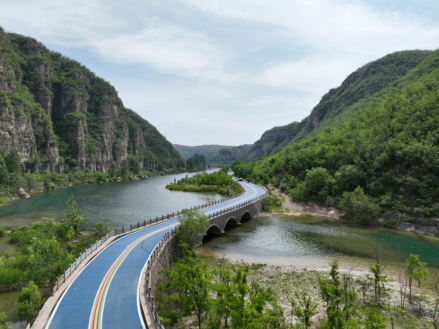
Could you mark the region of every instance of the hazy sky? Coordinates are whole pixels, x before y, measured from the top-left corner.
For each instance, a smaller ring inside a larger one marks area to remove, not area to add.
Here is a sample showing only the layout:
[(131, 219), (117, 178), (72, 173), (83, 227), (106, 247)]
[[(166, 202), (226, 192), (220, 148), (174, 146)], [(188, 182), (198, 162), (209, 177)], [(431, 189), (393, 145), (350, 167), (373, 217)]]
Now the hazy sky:
[(411, 49), (437, 49), (439, 45), (439, 0), (395, 1), (251, 0), (129, 0), (122, 1), (102, 0), (0, 0), (0, 23), (6, 30), (34, 37), (51, 49), (78, 61), (115, 86), (125, 106), (134, 110), (154, 125), (173, 143), (188, 145), (216, 144), (235, 145), (255, 142), (267, 129), (303, 119), (330, 88), (337, 87), (352, 72), (364, 64), (396, 51)]

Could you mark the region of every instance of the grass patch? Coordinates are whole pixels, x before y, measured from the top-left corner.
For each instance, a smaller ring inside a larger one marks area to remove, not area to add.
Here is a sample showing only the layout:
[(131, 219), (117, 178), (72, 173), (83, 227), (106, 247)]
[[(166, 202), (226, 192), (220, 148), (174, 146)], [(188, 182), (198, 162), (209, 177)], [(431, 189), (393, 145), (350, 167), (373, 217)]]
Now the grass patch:
[(9, 237), (10, 236), (6, 235), (2, 237), (0, 237), (0, 255), (5, 253), (14, 254), (18, 252), (18, 246), (13, 244), (10, 244), (9, 241)]

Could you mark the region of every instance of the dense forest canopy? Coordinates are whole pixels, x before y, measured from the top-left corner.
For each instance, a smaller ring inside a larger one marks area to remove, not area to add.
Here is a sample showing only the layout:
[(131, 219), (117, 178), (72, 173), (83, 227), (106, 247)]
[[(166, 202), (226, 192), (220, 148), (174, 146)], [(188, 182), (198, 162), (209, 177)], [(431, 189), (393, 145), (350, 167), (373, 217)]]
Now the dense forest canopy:
[(186, 166), (187, 170), (190, 171), (203, 171), (207, 169), (208, 165), (208, 164), (204, 155), (195, 154), (195, 155), (187, 159)]

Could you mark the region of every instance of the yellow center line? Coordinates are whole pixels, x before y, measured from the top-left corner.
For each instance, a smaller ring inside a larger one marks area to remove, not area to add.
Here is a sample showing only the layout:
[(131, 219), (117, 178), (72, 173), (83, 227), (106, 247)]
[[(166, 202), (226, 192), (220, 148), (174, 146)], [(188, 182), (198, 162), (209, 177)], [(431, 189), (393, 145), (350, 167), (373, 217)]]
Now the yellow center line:
[(210, 214), (210, 213), (218, 211), (223, 209), (228, 208), (234, 205), (241, 203), (246, 200), (250, 199), (256, 195), (257, 193), (256, 189), (251, 186), (247, 184), (244, 184), (247, 186), (251, 188), (254, 192), (254, 194), (247, 198), (239, 201), (233, 204), (230, 204), (221, 208), (210, 211), (205, 213), (206, 214)]

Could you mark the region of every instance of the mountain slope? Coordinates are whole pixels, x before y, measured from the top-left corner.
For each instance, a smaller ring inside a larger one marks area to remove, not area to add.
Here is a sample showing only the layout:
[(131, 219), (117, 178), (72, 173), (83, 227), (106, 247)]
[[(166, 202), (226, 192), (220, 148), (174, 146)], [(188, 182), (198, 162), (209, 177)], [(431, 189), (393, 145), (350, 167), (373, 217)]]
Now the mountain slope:
[(177, 144), (173, 144), (174, 148), (178, 151), (183, 158), (187, 159), (191, 157), (196, 154), (207, 156), (209, 153), (223, 149), (232, 148), (236, 146), (209, 145), (192, 146), (188, 146)]
[(250, 151), (249, 158), (271, 155), (279, 152), (287, 146), (297, 141), (310, 138), (332, 124), (339, 119), (338, 116), (346, 111), (349, 107), (363, 99), (368, 99), (374, 94), (385, 88), (398, 79), (402, 78), (408, 71), (414, 68), (421, 62), (433, 53), (429, 51), (414, 50), (397, 52), (383, 57), (360, 68), (348, 76), (338, 88), (331, 89), (312, 110), (311, 114), (299, 123), (295, 122), (282, 127), (276, 127), (264, 133), (260, 140), (256, 142)]
[(165, 167), (185, 167), (184, 161), (170, 143), (159, 133), (157, 129), (130, 109), (125, 108), (114, 87), (77, 62), (51, 51), (34, 39), (11, 33), (7, 34), (0, 28), (0, 143), (3, 149), (15, 148), (19, 151), (23, 171), (43, 169), (62, 171), (66, 166), (83, 168), (88, 168), (92, 171), (106, 171), (113, 160), (120, 169), (121, 161), (127, 158), (132, 164), (137, 161), (142, 166), (154, 168)]
[(236, 161), (232, 167), (237, 175), (250, 177), (259, 180), (269, 180), (277, 184), (281, 180), (283, 189), (289, 190), (295, 200), (318, 200), (333, 204), (341, 205), (358, 185), (372, 198), (374, 203), (384, 208), (403, 213), (403, 218), (419, 215), (430, 217), (439, 215), (439, 123), (439, 50), (434, 52), (413, 70), (381, 91), (352, 105), (342, 120), (325, 129), (312, 138), (294, 143), (279, 153), (253, 163), (245, 163)]

